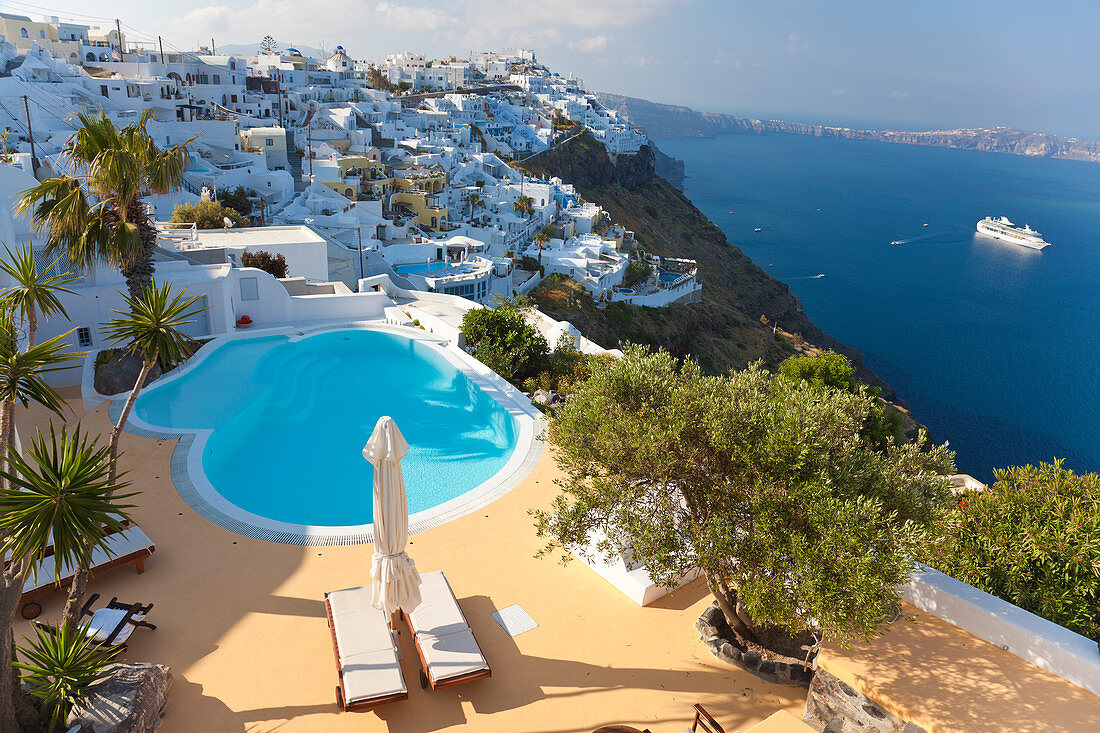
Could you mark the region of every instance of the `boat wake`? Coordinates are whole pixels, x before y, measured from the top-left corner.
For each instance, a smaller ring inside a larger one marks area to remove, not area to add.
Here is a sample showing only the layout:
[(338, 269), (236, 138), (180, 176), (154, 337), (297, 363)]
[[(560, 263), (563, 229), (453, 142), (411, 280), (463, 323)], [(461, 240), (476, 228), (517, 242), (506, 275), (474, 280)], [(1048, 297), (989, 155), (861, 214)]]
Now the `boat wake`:
[(819, 274), (807, 276), (798, 276), (789, 279), (796, 280), (821, 279), (826, 277), (825, 273), (819, 273)]

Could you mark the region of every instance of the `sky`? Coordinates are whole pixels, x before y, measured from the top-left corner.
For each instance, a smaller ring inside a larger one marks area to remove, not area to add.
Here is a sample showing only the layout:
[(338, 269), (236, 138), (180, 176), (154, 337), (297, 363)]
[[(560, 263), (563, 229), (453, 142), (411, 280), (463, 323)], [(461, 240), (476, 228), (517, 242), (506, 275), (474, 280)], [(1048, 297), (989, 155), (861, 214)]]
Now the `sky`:
[(710, 0), (298, 0), (201, 0), (197, 4), (104, 0), (94, 4), (64, 0), (41, 0), (48, 5), (0, 0), (3, 11), (67, 17), (105, 26), (118, 16), (130, 38), (164, 36), (170, 44), (190, 50), (214, 37), (215, 45), (254, 43), (268, 33), (285, 45), (344, 47), (355, 58), (379, 59), (402, 49), (438, 56), (517, 46), (536, 49), (539, 60), (562, 73), (577, 73), (590, 91), (609, 91), (716, 112), (809, 122), (918, 129), (1005, 125), (1100, 140), (1100, 0)]

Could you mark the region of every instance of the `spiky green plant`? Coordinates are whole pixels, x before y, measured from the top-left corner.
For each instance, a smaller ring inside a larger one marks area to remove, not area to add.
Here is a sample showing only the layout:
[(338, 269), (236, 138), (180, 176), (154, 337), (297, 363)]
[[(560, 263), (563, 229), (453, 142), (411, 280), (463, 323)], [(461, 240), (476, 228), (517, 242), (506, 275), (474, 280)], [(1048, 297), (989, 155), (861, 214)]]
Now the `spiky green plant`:
[(139, 297), (142, 288), (151, 284), (154, 270), (153, 253), (156, 243), (156, 232), (151, 216), (142, 199), (149, 194), (164, 194), (179, 190), (189, 158), (188, 147), (195, 137), (182, 144), (160, 149), (146, 129), (152, 110), (147, 110), (134, 122), (119, 129), (102, 110), (99, 115), (77, 114), (80, 126), (62, 149), (62, 161), (71, 172), (44, 181), (21, 194), (17, 212), (30, 212), (35, 230), (48, 229), (48, 252), (65, 255), (74, 264), (89, 269), (100, 261), (121, 269), (132, 297)]
[[(60, 579), (64, 566), (87, 575), (95, 549), (106, 549), (109, 532), (121, 530), (133, 505), (123, 502), (136, 493), (119, 493), (128, 485), (111, 477), (109, 448), (97, 446), (97, 440), (81, 434), (79, 425), (71, 435), (64, 425), (58, 432), (51, 421), (48, 437), (38, 431), (23, 455), (13, 453), (9, 458), (9, 471), (0, 471), (7, 485), (0, 485), (0, 534), (4, 535), (1, 548), (7, 557), (28, 559), (32, 574), (38, 561), (50, 554), (54, 557), (54, 580)], [(63, 615), (67, 624), (73, 625), (79, 620), (79, 602), (84, 590), (73, 583)]]
[(6, 257), (0, 259), (0, 270), (7, 274), (15, 284), (0, 293), (0, 309), (13, 312), (26, 322), (28, 329), (28, 345), (33, 348), (36, 344), (39, 314), (46, 318), (67, 317), (67, 313), (59, 298), (60, 294), (75, 294), (67, 286), (81, 278), (69, 272), (53, 276), (46, 274), (60, 261), (61, 257), (56, 258), (44, 271), (40, 270), (34, 256), (33, 247), (30, 243), (25, 243), (13, 251), (5, 246)]
[(143, 367), (111, 434), (110, 455), (112, 466), (116, 463), (118, 441), (132, 407), (152, 368), (159, 360), (175, 365), (184, 359), (193, 340), (180, 330), (206, 309), (193, 307), (201, 296), (186, 298), (184, 290), (173, 294), (172, 283), (153, 284), (141, 290), (140, 296), (122, 296), (130, 311), (114, 310), (119, 317), (108, 321), (104, 326), (104, 332), (117, 344), (124, 346), (128, 352), (143, 360)]
[(62, 623), (57, 629), (35, 624), (35, 638), (26, 638), (26, 643), (17, 647), (26, 661), (15, 662), (14, 666), (27, 672), (25, 679), (30, 683), (30, 694), (44, 702), (49, 715), (46, 731), (62, 730), (67, 717), (74, 706), (87, 698), (94, 688), (106, 678), (105, 667), (112, 662), (119, 652), (119, 647), (102, 647), (96, 644), (89, 634), (87, 626), (74, 628)]

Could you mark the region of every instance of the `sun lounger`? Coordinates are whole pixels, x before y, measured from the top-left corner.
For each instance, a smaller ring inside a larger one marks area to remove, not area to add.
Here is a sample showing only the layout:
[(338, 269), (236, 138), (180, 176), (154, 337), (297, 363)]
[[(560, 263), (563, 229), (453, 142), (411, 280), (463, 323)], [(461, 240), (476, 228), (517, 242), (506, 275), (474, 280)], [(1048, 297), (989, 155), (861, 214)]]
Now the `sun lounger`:
[[(156, 548), (148, 536), (136, 525), (131, 525), (121, 531), (108, 536), (106, 547), (97, 549), (93, 552), (91, 570), (93, 575), (109, 569), (125, 565), (135, 565), (138, 573), (144, 572), (144, 560), (152, 555)], [(27, 619), (33, 619), (41, 613), (42, 607), (36, 600), (56, 590), (64, 588), (71, 584), (76, 569), (67, 565), (62, 567), (59, 578), (55, 579), (55, 556), (49, 555), (37, 563), (36, 571), (27, 573), (21, 599), (21, 615)]]
[[(126, 649), (126, 643), (136, 628), (142, 627), (154, 630), (158, 627), (145, 620), (154, 604), (144, 605), (140, 603), (127, 604), (121, 603), (114, 596), (105, 607), (92, 611), (91, 607), (100, 598), (100, 594), (92, 594), (87, 600), (81, 610), (81, 620), (86, 616), (91, 618), (86, 622), (88, 635), (92, 637), (97, 646)], [(38, 621), (33, 623), (53, 631), (54, 627)]]
[(423, 601), (409, 614), (405, 614), (421, 663), (421, 684), (436, 689), (490, 677), (491, 670), (442, 571), (422, 574), (421, 596)]
[(384, 612), (373, 607), (371, 587), (367, 586), (330, 592), (325, 595), (326, 609), (339, 678), (336, 694), (338, 704), (346, 711), (365, 710), (389, 702), (407, 699), (408, 693), (400, 669), (393, 637)]

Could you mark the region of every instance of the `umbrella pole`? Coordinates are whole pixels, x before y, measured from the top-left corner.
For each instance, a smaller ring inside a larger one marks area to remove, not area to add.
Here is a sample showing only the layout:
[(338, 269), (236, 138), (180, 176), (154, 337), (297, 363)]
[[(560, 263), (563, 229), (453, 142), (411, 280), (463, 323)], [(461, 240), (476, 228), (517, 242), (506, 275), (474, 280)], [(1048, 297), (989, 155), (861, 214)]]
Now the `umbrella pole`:
[(396, 612), (390, 613), (390, 627), (391, 631), (397, 631)]

